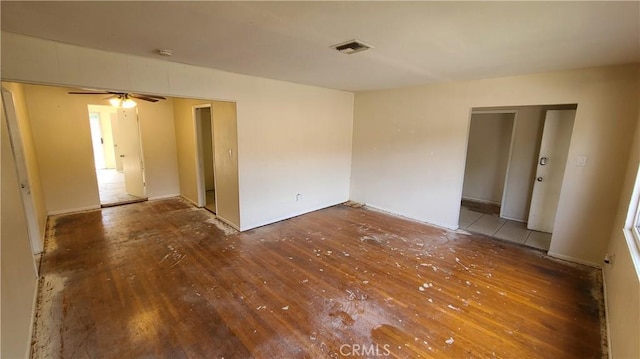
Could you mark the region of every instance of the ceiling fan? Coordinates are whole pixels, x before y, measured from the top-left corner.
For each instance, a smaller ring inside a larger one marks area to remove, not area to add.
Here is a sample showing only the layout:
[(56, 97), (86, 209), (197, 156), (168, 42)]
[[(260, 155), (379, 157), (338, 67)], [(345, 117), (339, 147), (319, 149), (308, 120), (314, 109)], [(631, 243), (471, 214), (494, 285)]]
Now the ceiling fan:
[(152, 102), (156, 102), (160, 100), (166, 100), (165, 97), (153, 95), (132, 93), (123, 92), (107, 91), (88, 91), (78, 92), (72, 91), (68, 94), (85, 94), (90, 95), (101, 94), (112, 95), (104, 99), (109, 101), (112, 106), (116, 107), (129, 108), (133, 108), (138, 104), (132, 99), (137, 99)]

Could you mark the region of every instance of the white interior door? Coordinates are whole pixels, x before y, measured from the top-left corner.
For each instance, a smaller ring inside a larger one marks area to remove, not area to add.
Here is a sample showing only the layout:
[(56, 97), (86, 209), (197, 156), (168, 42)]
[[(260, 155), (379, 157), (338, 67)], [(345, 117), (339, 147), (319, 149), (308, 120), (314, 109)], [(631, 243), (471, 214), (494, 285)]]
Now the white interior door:
[(122, 163), (125, 181), (125, 187), (128, 194), (142, 198), (146, 198), (144, 175), (144, 168), (141, 150), (138, 118), (136, 109), (126, 109), (122, 108), (118, 110), (118, 146)]
[(122, 153), (118, 144), (119, 144), (120, 140), (119, 135), (120, 134), (119, 127), (118, 117), (117, 113), (111, 115), (111, 123), (113, 140), (114, 148), (115, 160), (116, 170), (119, 172), (123, 172), (123, 168), (122, 159), (124, 157), (121, 157)]
[(538, 231), (552, 233), (553, 229), (568, 153), (575, 114), (575, 110), (550, 110), (546, 113), (537, 167), (528, 220), (527, 228)]
[[(12, 93), (8, 90), (2, 89), (2, 106), (4, 109), (4, 113), (2, 117), (6, 119), (13, 155), (16, 162), (17, 170), (17, 175), (21, 192), (23, 205), (28, 227), (28, 231), (32, 252), (35, 254), (42, 252), (43, 246), (42, 239), (42, 234), (38, 224), (35, 207), (31, 193), (31, 188), (29, 179), (21, 133), (19, 128), (17, 114)], [(39, 270), (36, 265), (36, 272)]]

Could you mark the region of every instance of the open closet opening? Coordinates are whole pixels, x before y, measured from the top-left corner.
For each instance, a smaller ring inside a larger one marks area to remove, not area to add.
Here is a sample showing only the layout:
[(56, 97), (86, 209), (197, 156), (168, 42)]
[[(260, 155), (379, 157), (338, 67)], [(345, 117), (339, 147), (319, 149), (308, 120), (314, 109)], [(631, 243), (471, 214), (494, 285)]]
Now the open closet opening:
[(214, 149), (215, 151), (213, 131), (214, 129), (211, 109), (211, 105), (206, 105), (198, 105), (194, 107), (194, 116), (196, 132), (196, 139), (199, 175), (198, 174), (199, 200), (199, 205), (205, 208), (213, 213), (217, 213), (216, 204), (215, 163), (215, 159)]
[(529, 106), (473, 109), (470, 120), (465, 171), (460, 216), (459, 227), (469, 231), (545, 250), (549, 249), (558, 205), (577, 105)]

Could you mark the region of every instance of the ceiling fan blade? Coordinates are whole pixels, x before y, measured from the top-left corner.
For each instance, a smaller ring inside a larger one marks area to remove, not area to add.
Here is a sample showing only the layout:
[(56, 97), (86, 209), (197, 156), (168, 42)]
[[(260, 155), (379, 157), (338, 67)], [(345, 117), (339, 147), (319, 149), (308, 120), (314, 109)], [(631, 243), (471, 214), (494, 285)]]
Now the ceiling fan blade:
[(158, 99), (145, 96), (141, 95), (133, 94), (129, 94), (129, 97), (146, 101), (152, 102), (156, 102), (160, 101)]
[(133, 97), (138, 96), (149, 98), (157, 99), (162, 100), (166, 100), (166, 98), (161, 96), (145, 94), (132, 93), (128, 94)]
[(112, 94), (112, 92), (108, 92), (104, 91), (100, 92), (76, 92), (70, 91), (72, 92), (68, 92), (68, 94)]
[(104, 99), (105, 100), (116, 98), (120, 98), (124, 99), (129, 98), (133, 98), (151, 102), (156, 102), (159, 100), (166, 100), (166, 98), (161, 96), (141, 94), (121, 92), (111, 91), (72, 91), (68, 94), (86, 94), (88, 95), (103, 94), (112, 95)]

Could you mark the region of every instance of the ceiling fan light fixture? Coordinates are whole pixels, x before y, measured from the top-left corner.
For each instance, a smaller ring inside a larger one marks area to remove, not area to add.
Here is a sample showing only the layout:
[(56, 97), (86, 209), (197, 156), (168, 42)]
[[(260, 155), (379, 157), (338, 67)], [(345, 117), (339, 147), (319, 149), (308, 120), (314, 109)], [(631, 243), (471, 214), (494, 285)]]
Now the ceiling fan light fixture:
[(122, 99), (118, 97), (114, 97), (114, 98), (109, 99), (110, 104), (114, 107), (118, 107), (117, 108), (121, 107), (122, 101)]
[(108, 100), (113, 107), (120, 108), (132, 108), (137, 106), (137, 103), (133, 100), (129, 98), (125, 97), (126, 98), (119, 97), (115, 97)]
[(121, 106), (123, 108), (132, 108), (136, 106), (137, 105), (135, 101), (127, 98), (122, 101)]

